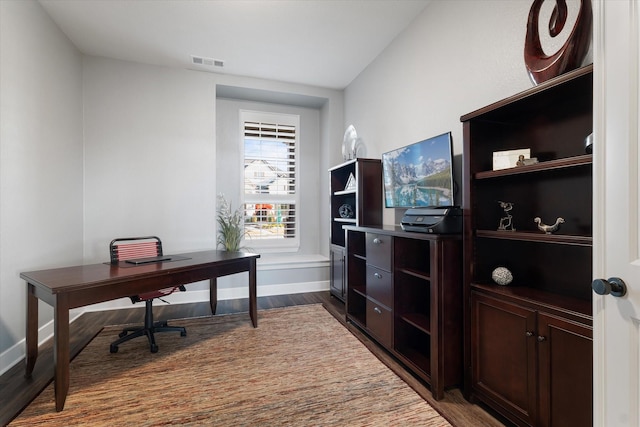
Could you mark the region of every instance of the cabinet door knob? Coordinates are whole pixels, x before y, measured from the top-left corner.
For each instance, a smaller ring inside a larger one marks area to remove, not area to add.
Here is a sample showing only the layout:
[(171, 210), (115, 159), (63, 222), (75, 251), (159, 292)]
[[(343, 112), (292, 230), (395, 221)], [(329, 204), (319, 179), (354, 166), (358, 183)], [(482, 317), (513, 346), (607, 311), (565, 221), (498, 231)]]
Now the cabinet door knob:
[(534, 335), (532, 331), (526, 331), (526, 336), (528, 337), (532, 337)]
[(382, 240), (378, 238), (374, 238), (373, 241), (373, 243), (377, 244), (381, 244), (382, 242)]
[(542, 342), (546, 340), (546, 337), (542, 336), (538, 336), (537, 338), (538, 342)]
[(382, 312), (378, 307), (374, 307), (373, 311), (374, 309), (374, 313), (375, 312), (378, 314), (382, 314)]
[(592, 284), (592, 288), (594, 292), (600, 295), (605, 295), (610, 294), (615, 297), (621, 297), (627, 294), (627, 287), (625, 283), (622, 279), (616, 277), (612, 277), (607, 280), (603, 279), (597, 279), (593, 280)]
[(378, 278), (379, 279), (383, 278), (382, 277), (382, 275), (376, 272), (375, 274), (374, 272), (374, 277)]

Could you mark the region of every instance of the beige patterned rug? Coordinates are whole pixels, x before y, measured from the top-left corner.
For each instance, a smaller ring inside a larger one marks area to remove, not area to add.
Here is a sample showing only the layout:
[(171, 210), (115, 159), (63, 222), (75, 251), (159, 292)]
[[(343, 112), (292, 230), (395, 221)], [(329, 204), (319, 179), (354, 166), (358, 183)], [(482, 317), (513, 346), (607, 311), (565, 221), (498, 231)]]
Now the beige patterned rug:
[(451, 426), (434, 409), (371, 353), (320, 304), (259, 311), (259, 328), (251, 328), (247, 313), (176, 321), (170, 323), (187, 326), (187, 338), (175, 333), (158, 334), (159, 353), (149, 353), (146, 339), (137, 339), (121, 345), (117, 354), (109, 353), (109, 343), (117, 337), (118, 329), (107, 327), (71, 362), (70, 387), (64, 411), (55, 413), (52, 383), (9, 425), (16, 426), (28, 425), (65, 426), (80, 425), (103, 426), (125, 425), (138, 426), (179, 425), (245, 426)]

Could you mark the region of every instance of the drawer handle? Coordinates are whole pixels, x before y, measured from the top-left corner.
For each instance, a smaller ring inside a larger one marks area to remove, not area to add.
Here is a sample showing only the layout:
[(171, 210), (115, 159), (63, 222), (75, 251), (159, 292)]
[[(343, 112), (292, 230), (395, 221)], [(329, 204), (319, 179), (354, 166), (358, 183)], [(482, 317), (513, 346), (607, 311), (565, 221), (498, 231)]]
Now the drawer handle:
[(529, 331), (526, 331), (526, 336), (528, 337), (532, 337), (534, 335), (533, 332)]
[(376, 272), (375, 274), (374, 272), (374, 277), (379, 278), (377, 279), (382, 279), (382, 275)]
[(544, 336), (538, 336), (537, 338), (538, 342), (544, 342), (546, 339), (546, 337)]
[(374, 238), (373, 241), (374, 244), (381, 244), (382, 242), (383, 241), (378, 238)]
[(382, 312), (378, 307), (374, 307), (373, 311), (374, 310), (377, 314), (382, 314)]

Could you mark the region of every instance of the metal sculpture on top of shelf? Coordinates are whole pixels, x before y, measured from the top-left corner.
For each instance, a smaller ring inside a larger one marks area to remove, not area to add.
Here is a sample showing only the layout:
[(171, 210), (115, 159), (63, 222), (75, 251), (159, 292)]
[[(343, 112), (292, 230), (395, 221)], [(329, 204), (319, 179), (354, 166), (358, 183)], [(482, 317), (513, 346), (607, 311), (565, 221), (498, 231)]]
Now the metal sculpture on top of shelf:
[(498, 230), (512, 231), (516, 231), (514, 227), (513, 228), (512, 217), (511, 212), (513, 208), (513, 203), (509, 202), (498, 201), (499, 205), (504, 211), (505, 216), (500, 219)]
[[(540, 9), (545, 0), (534, 0), (528, 16), (527, 27), (524, 49), (524, 58), (529, 77), (534, 84), (538, 84), (571, 70), (578, 68), (582, 63), (587, 53), (591, 41), (592, 15), (591, 0), (580, 0), (580, 7), (573, 27), (565, 43), (552, 55), (546, 55), (541, 45), (539, 27)], [(556, 0), (556, 4), (550, 16), (548, 27), (550, 36), (554, 38), (560, 34), (565, 26), (568, 14), (566, 0)]]
[(342, 150), (343, 160), (350, 160), (358, 158), (362, 158), (366, 156), (366, 147), (362, 139), (363, 138), (358, 137), (356, 129), (353, 125), (349, 125), (346, 130), (343, 139)]
[(536, 217), (535, 216), (534, 221), (536, 223), (539, 230), (545, 232), (546, 234), (550, 234), (558, 230), (561, 224), (565, 222), (564, 218), (558, 217), (555, 222), (555, 223), (551, 225), (547, 225), (543, 223), (540, 217)]

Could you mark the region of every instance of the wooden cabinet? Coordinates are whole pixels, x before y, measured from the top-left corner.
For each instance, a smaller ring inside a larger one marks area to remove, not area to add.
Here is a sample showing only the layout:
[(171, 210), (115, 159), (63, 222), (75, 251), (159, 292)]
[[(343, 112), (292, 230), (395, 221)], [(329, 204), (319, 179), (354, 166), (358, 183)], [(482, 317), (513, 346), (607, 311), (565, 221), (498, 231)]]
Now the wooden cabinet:
[(474, 350), (472, 354), (473, 386), (477, 393), (501, 412), (510, 414), (509, 418), (519, 425), (554, 426), (590, 426), (592, 417), (591, 403), (592, 389), (591, 372), (592, 366), (592, 330), (579, 321), (569, 319), (562, 314), (551, 314), (529, 302), (524, 305), (512, 302), (502, 296), (473, 291), (471, 297), (473, 324), (471, 333)]
[(358, 158), (334, 167), (329, 170), (330, 176), (330, 271), (330, 293), (344, 302), (346, 296), (345, 277), (344, 273), (346, 234), (342, 227), (346, 224), (358, 225), (380, 225), (382, 221), (382, 168), (380, 159), (368, 159)]
[(347, 289), (347, 320), (357, 325), (395, 356), (416, 375), (430, 384), (435, 399), (443, 398), (445, 388), (461, 384), (462, 377), (462, 310), (461, 237), (405, 232), (401, 228), (392, 226), (372, 227), (347, 226), (347, 257), (346, 267)]
[[(462, 117), (464, 138), (464, 299), (468, 305), (465, 310), (464, 393), (467, 398), (481, 400), (518, 425), (546, 426), (591, 425), (592, 342), (591, 338), (592, 220), (592, 155), (585, 152), (585, 139), (592, 131), (592, 67), (588, 66), (568, 73)], [(492, 170), (493, 152), (528, 148), (539, 163)], [(492, 273), (496, 267), (506, 267), (513, 273), (513, 280), (507, 287), (492, 282)], [(552, 224), (560, 217), (565, 221), (555, 233), (548, 234), (538, 229), (535, 217), (540, 217), (543, 223)], [(499, 229), (501, 218), (511, 215), (512, 230)], [(499, 202), (510, 202), (513, 209), (506, 214)]]

